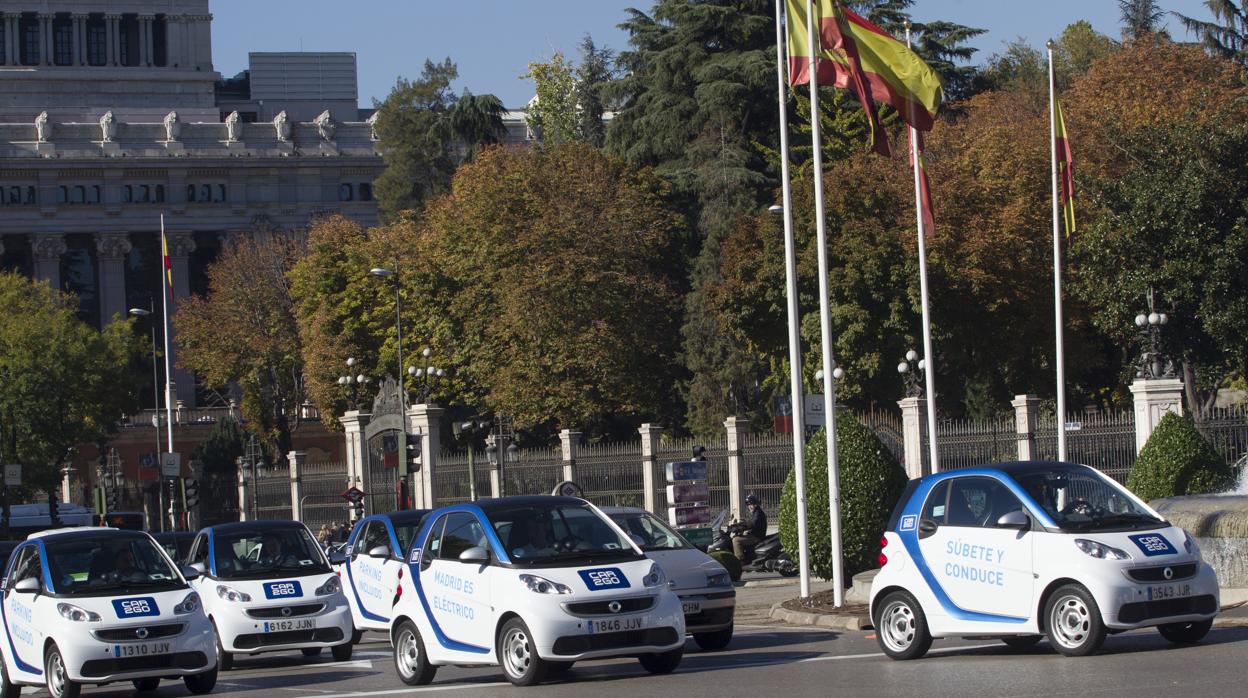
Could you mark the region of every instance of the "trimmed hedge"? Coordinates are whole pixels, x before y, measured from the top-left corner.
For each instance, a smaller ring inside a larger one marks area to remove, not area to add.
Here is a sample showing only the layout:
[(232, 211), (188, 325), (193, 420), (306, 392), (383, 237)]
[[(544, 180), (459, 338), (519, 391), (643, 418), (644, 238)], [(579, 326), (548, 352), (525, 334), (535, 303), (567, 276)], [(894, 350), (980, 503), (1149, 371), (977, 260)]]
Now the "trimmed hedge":
[(742, 573), (742, 565), (733, 553), (725, 550), (718, 550), (709, 554), (711, 558), (720, 563), (728, 572), (732, 581), (739, 581)]
[(1226, 491), (1234, 485), (1234, 475), (1224, 459), (1201, 435), (1190, 418), (1170, 412), (1163, 417), (1139, 454), (1130, 472), (1127, 485), (1137, 496), (1146, 501), (1179, 495), (1212, 493)]
[[(897, 460), (872, 431), (850, 415), (846, 414), (837, 419), (837, 434), (843, 562), (846, 586), (853, 575), (875, 567), (879, 550), (879, 542), (891, 511), (907, 483), (906, 473)], [(807, 526), (811, 571), (825, 580), (831, 580), (833, 573), (831, 556), (826, 445), (826, 433), (822, 429), (807, 443), (805, 451)], [(790, 471), (785, 483), (781, 500), (779, 528), (782, 546), (797, 562), (796, 490), (794, 472)]]

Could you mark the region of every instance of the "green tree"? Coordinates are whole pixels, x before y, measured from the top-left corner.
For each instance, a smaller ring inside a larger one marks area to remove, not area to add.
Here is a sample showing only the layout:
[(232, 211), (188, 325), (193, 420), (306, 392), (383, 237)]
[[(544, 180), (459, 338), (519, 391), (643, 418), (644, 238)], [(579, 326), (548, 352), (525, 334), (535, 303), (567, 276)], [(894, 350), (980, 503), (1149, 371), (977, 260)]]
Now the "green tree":
[(248, 428), (271, 443), (281, 455), (291, 450), (292, 433), (299, 425), (300, 406), (304, 400), (301, 340), (294, 312), (294, 303), (287, 274), (306, 251), (302, 234), (264, 231), (254, 236), (243, 236), (224, 249), (219, 259), (208, 267), (209, 293), (183, 300), (173, 320), (181, 348), (180, 364), (202, 376), (206, 383), (215, 386), (238, 385), (242, 390), (242, 412), (248, 421)]
[(528, 71), (520, 78), (534, 80), (536, 95), (525, 109), (526, 122), (543, 143), (555, 145), (578, 139), (581, 122), (578, 113), (578, 88), (574, 65), (566, 61), (562, 53), (557, 51), (547, 63), (536, 62), (528, 64)]
[(100, 442), (116, 430), (116, 424), (126, 411), (137, 409), (136, 387), (141, 379), (133, 369), (141, 345), (127, 321), (114, 321), (99, 332), (77, 319), (77, 301), (72, 295), (53, 291), (44, 281), (32, 281), (14, 273), (0, 272), (0, 461), (24, 464), (23, 478), (28, 487), (53, 493), (61, 480), (60, 469), (71, 462), (77, 444)]
[(1212, 22), (1192, 18), (1176, 12), (1172, 13), (1181, 21), (1187, 31), (1197, 35), (1206, 49), (1215, 54), (1234, 60), (1242, 66), (1248, 67), (1248, 0), (1241, 0), (1238, 6), (1231, 0), (1206, 0), (1205, 5), (1213, 16)]
[(616, 76), (614, 51), (596, 46), (590, 36), (586, 34), (580, 45), (580, 62), (576, 71), (576, 84), (579, 121), (579, 138), (596, 147), (601, 147), (605, 144), (606, 125), (604, 119), (607, 108), (606, 98), (603, 93), (605, 88)]
[(1087, 21), (1080, 20), (1067, 26), (1056, 42), (1055, 55), (1055, 69), (1059, 77), (1059, 89), (1068, 85), (1077, 77), (1086, 73), (1095, 62), (1108, 56), (1119, 48), (1118, 44), (1111, 38), (1095, 31)]
[(1124, 40), (1132, 41), (1155, 37), (1169, 39), (1162, 23), (1165, 13), (1156, 0), (1118, 0), (1120, 11), (1120, 20), (1123, 26), (1122, 35)]

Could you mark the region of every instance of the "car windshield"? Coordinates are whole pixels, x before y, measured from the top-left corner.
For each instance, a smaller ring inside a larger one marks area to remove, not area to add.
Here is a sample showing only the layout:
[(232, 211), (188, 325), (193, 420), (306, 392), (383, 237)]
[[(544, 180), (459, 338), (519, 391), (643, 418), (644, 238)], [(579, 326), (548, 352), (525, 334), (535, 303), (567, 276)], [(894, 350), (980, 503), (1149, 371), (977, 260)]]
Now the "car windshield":
[(262, 578), (295, 574), (312, 574), (330, 571), (324, 556), (306, 529), (301, 526), (284, 526), (282, 527), (236, 528), (214, 532), (213, 543), (215, 573), (218, 578)]
[(400, 546), (399, 550), (404, 551), (408, 550), (412, 541), (420, 530), (423, 521), (412, 521), (408, 522), (396, 522), (395, 530)]
[(487, 509), (486, 515), (513, 562), (519, 564), (544, 564), (557, 565), (563, 563), (571, 565), (590, 564), (599, 561), (637, 559), (638, 555), (630, 544), (603, 518), (587, 504), (552, 503)]
[(1117, 531), (1159, 528), (1167, 523), (1139, 505), (1122, 486), (1089, 467), (1078, 465), (1058, 465), (1013, 474), (1014, 478), (1057, 524), (1062, 530), (1083, 531)]
[(654, 551), (686, 549), (692, 547), (685, 539), (659, 519), (648, 512), (641, 511), (633, 512), (610, 513), (610, 518), (632, 538), (646, 552)]
[(183, 587), (185, 583), (156, 546), (145, 534), (130, 535), (113, 535), (53, 537), (46, 540), (47, 562), (55, 594), (87, 595), (149, 591), (161, 591)]

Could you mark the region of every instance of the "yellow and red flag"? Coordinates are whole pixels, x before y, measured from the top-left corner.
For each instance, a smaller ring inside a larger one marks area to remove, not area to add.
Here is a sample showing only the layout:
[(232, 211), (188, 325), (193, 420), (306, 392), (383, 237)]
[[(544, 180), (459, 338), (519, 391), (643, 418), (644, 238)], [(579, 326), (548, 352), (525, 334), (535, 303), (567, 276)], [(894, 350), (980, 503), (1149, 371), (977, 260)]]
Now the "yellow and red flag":
[(163, 275), (168, 291), (172, 294), (173, 285), (172, 274), (172, 268), (168, 250), (167, 240), (162, 224), (161, 236), (162, 258), (162, 264), (164, 271)]
[[(867, 113), (877, 151), (887, 152), (886, 140), (881, 148), (883, 133), (874, 111), (874, 101), (890, 104), (907, 123), (921, 131), (931, 130), (942, 99), (943, 88), (938, 74), (910, 48), (861, 16), (842, 6), (839, 0), (813, 0), (819, 37), (816, 74), (819, 84), (854, 90)], [(812, 59), (807, 44), (806, 0), (787, 0), (787, 36), (790, 84), (798, 85), (810, 82)]]
[(1056, 117), (1055, 136), (1054, 144), (1058, 174), (1059, 198), (1067, 240), (1075, 230), (1073, 166), (1073, 158), (1069, 140), (1064, 122), (1060, 101), (1054, 99)]
[(917, 153), (918, 185), (921, 213), (924, 226), (924, 235), (932, 236), (935, 228), (933, 207), (931, 200), (930, 186), (925, 166), (924, 149), (924, 140), (921, 132), (916, 130), (912, 132), (916, 140), (916, 147), (911, 150), (910, 164), (913, 169), (916, 165), (915, 151)]

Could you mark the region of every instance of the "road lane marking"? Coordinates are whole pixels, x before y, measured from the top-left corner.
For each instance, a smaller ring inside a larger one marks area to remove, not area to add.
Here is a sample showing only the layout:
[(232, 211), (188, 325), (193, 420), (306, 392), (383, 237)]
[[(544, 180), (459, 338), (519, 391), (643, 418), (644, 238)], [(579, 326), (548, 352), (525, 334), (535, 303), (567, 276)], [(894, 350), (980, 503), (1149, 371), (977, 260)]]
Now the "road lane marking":
[[(417, 687), (404, 687), (406, 688), (363, 692), (348, 692), (332, 694), (337, 698), (357, 698), (369, 696), (377, 696), (401, 694), (474, 689), (480, 689), (502, 687), (509, 687), (513, 685), (508, 682), (494, 682), (492, 683), (474, 683)], [(306, 697), (307, 698), (324, 698), (324, 693)]]

